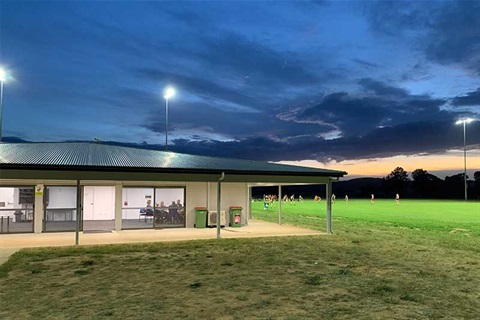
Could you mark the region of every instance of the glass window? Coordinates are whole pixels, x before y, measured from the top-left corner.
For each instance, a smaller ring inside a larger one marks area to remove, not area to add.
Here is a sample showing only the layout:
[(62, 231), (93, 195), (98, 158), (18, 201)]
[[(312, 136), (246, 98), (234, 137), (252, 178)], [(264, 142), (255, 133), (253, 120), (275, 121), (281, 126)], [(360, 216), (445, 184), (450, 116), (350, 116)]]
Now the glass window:
[(149, 188), (131, 187), (129, 188), (123, 188), (122, 203), (122, 229), (135, 229), (159, 227), (185, 227), (185, 211), (184, 207), (185, 197), (185, 188), (181, 187), (177, 188)]
[(0, 187), (0, 233), (10, 233), (33, 232), (34, 208), (34, 187)]
[(141, 188), (131, 187), (129, 188), (123, 188), (122, 195), (122, 229), (130, 229), (153, 228), (154, 206), (154, 188)]
[(45, 186), (44, 200), (45, 202), (44, 231), (76, 231), (76, 226), (77, 186)]
[(157, 227), (185, 227), (185, 203), (184, 198), (185, 192), (185, 188), (155, 188), (155, 203), (154, 226)]

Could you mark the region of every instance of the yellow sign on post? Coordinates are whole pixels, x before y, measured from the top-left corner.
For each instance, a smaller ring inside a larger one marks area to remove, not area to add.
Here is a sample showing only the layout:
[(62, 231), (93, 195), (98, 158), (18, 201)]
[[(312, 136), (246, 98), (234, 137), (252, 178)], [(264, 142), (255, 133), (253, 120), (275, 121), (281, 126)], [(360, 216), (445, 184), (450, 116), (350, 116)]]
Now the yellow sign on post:
[(42, 185), (39, 185), (35, 186), (35, 195), (40, 195), (40, 196), (44, 194), (44, 186)]

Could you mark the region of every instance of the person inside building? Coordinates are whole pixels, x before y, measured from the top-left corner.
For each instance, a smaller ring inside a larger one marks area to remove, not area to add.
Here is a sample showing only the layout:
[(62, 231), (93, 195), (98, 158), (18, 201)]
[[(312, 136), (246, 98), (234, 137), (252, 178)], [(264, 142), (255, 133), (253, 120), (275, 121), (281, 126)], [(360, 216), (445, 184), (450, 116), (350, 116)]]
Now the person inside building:
[(168, 215), (168, 208), (165, 204), (164, 201), (161, 201), (160, 204), (157, 204), (155, 210), (155, 222), (158, 224), (164, 223), (167, 219)]
[(146, 206), (145, 207), (145, 211), (148, 212), (153, 213), (152, 201), (151, 200), (147, 200)]
[(178, 209), (179, 209), (175, 201), (172, 201), (172, 204), (168, 207), (169, 217), (169, 223), (177, 223), (178, 221)]
[(184, 221), (184, 206), (182, 204), (180, 199), (178, 199), (176, 203), (176, 204), (178, 208), (178, 221), (176, 222), (183, 223)]
[(152, 205), (152, 201), (149, 199), (146, 204), (145, 208), (140, 210), (140, 216), (144, 216), (146, 222), (148, 217), (152, 217), (153, 219), (154, 214), (154, 210)]

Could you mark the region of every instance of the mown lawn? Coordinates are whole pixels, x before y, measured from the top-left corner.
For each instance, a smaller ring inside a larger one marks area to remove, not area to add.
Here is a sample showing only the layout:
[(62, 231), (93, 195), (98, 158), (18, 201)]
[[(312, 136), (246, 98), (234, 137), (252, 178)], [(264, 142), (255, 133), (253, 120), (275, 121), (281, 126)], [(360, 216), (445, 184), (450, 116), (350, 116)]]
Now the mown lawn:
[[(118, 245), (72, 248), (45, 248), (22, 250), (0, 267), (0, 319), (70, 318), (89, 319), (125, 318), (144, 319), (440, 319), (477, 319), (480, 312), (480, 247), (478, 203), (446, 202), (403, 202), (397, 207), (394, 203), (378, 201), (372, 206), (368, 203), (352, 201), (347, 205), (338, 201), (334, 206), (334, 235), (299, 237), (215, 240), (137, 245)], [(325, 230), (324, 204), (304, 202), (284, 205), (283, 222)], [(277, 220), (275, 209), (262, 210), (263, 203), (254, 203), (254, 218)]]
[[(344, 200), (338, 200), (332, 206), (333, 220), (340, 222), (332, 224), (337, 231), (347, 231), (362, 225), (382, 227), (389, 226), (411, 228), (417, 228), (430, 231), (453, 232), (463, 231), (473, 235), (480, 236), (480, 202), (421, 200), (402, 199), (397, 206), (394, 200), (377, 199), (373, 205), (367, 200), (349, 200), (347, 204)], [(317, 226), (311, 223), (311, 219), (320, 219), (322, 229), (325, 225), (326, 205), (325, 200), (317, 202), (310, 200), (282, 203), (282, 211), (284, 215), (285, 222), (316, 228)], [(254, 216), (269, 221), (278, 221), (278, 204), (263, 211), (263, 202), (252, 202), (252, 209)]]

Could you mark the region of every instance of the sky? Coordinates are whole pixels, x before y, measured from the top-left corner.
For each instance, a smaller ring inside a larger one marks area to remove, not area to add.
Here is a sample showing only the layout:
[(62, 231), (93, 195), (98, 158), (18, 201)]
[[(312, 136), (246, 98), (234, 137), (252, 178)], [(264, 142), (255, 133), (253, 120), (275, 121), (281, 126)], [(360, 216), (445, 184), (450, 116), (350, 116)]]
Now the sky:
[[(399, 165), (409, 172), (422, 168), (441, 177), (463, 171), (463, 126), (454, 124), (456, 120), (467, 117), (480, 119), (480, 1), (31, 1), (4, 1), (0, 2), (0, 64), (10, 75), (4, 85), (3, 108), (3, 140), (18, 138), (29, 141), (102, 140), (165, 146), (165, 101), (162, 91), (170, 84), (178, 92), (169, 101), (169, 150), (186, 153), (276, 162), (348, 171), (350, 176), (385, 176)], [(467, 125), (468, 175), (480, 169), (480, 120)]]

